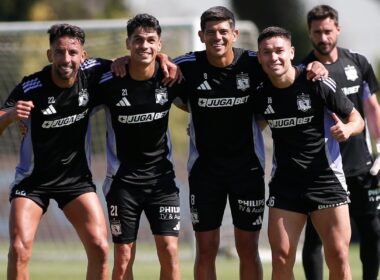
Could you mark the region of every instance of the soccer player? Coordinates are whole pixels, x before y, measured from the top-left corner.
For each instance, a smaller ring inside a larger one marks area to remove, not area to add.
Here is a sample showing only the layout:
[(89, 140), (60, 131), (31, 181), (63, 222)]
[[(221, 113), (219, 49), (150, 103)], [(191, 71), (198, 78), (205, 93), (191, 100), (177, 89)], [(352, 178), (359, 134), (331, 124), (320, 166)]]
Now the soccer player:
[[(307, 81), (305, 73), (297, 71), (291, 64), (294, 54), (294, 49), (291, 44), (291, 35), (287, 30), (277, 27), (268, 27), (258, 36), (258, 59), (268, 77), (259, 86), (253, 100), (255, 111), (265, 119), (271, 129), (274, 145), (274, 166), (269, 188), (269, 197), (267, 201), (269, 207), (268, 233), (272, 254), (272, 279), (294, 279), (293, 270), (298, 241), (309, 214), (323, 242), (330, 279), (352, 279), (348, 260), (349, 244), (351, 233), (348, 209), (349, 200), (340, 157), (338, 142), (347, 140), (349, 136), (359, 134), (365, 126), (361, 116), (331, 78), (315, 82)], [(345, 118), (343, 123), (339, 117)]]
[[(190, 203), (193, 226), (196, 238), (196, 256), (194, 268), (195, 279), (216, 279), (215, 263), (220, 241), (220, 228), (228, 198), (233, 219), (236, 247), (240, 262), (240, 279), (262, 279), (263, 275), (258, 249), (259, 236), (262, 223), (265, 203), (263, 170), (264, 160), (264, 150), (262, 136), (254, 118), (250, 100), (257, 82), (264, 74), (254, 52), (232, 47), (239, 33), (235, 26), (234, 14), (224, 7), (218, 6), (206, 10), (201, 17), (201, 30), (198, 35), (206, 47), (205, 51), (189, 53), (174, 60), (180, 68), (186, 80), (180, 84), (186, 109), (190, 112), (190, 152), (188, 165), (190, 192)], [(123, 75), (124, 61), (120, 63), (123, 67), (113, 66), (118, 75)], [(318, 68), (312, 68), (312, 76), (318, 72)]]
[(178, 237), (180, 226), (180, 211), (179, 190), (176, 183), (171, 153), (171, 143), (168, 128), (169, 111), (173, 101), (176, 96), (172, 88), (164, 86), (161, 81), (165, 76), (156, 61), (156, 57), (161, 48), (161, 28), (157, 19), (147, 14), (138, 14), (127, 22), (127, 36), (126, 45), (130, 53), (127, 75), (123, 77), (115, 77), (111, 71), (104, 73), (95, 89), (96, 93), (97, 103), (104, 105), (107, 119), (107, 152), (108, 162), (107, 175), (103, 188), (107, 203), (108, 213), (114, 247), (114, 264), (112, 279), (131, 279), (135, 245), (142, 211), (144, 211), (149, 221), (156, 244), (157, 252), (161, 267), (160, 279), (180, 279), (178, 247)]
[(85, 248), (88, 260), (87, 279), (108, 279), (108, 252), (107, 229), (104, 214), (93, 183), (88, 163), (86, 138), (91, 100), (88, 90), (89, 83), (95, 76), (91, 71), (97, 64), (87, 64), (80, 68), (86, 56), (84, 48), (85, 34), (79, 27), (66, 24), (53, 25), (48, 31), (50, 46), (47, 52), (48, 59), (51, 64), (40, 71), (24, 78), (20, 84), (13, 90), (0, 111), (0, 132), (17, 119), (26, 122), (27, 132), (21, 144), (20, 161), (16, 169), (16, 175), (10, 193), (11, 205), (9, 223), (10, 244), (8, 258), (8, 279), (29, 279), (28, 264), (31, 257), (33, 243), (39, 223), (49, 204), (50, 198), (55, 200), (77, 232)]
[(228, 198), (234, 226), (235, 243), (240, 263), (240, 279), (262, 279), (263, 275), (261, 262), (258, 250), (259, 235), (262, 224), (265, 204), (264, 177), (264, 151), (262, 135), (255, 121), (250, 103), (250, 99), (257, 79), (262, 73), (255, 53), (232, 47), (238, 36), (233, 13), (224, 7), (218, 6), (206, 10), (201, 16), (201, 29), (198, 33), (207, 50), (195, 52), (174, 59), (180, 68), (185, 78), (184, 85), (187, 104), (190, 115), (190, 150), (188, 166), (190, 194), (190, 208), (196, 239), (195, 279), (216, 279), (215, 263), (220, 241), (220, 227)]
[[(338, 12), (333, 8), (327, 5), (319, 5), (310, 10), (307, 17), (309, 36), (314, 48), (304, 61), (306, 63), (317, 60), (323, 63), (329, 71), (329, 75), (336, 80), (337, 84), (351, 101), (363, 117), (367, 120), (370, 134), (380, 147), (380, 109), (375, 92), (380, 90), (372, 67), (366, 58), (362, 55), (343, 48), (337, 47), (337, 41), (340, 31)], [(379, 196), (380, 192), (377, 177), (370, 174), (370, 170), (373, 163), (371, 148), (368, 141), (368, 130), (364, 131), (358, 135), (340, 143), (343, 165), (351, 201), (349, 208), (351, 219), (356, 224), (360, 239), (360, 254), (363, 270), (363, 279), (377, 279), (380, 265), (380, 220), (378, 215), (380, 203)], [(323, 279), (323, 260), (321, 251), (322, 243), (312, 224), (309, 220), (306, 227), (305, 240), (303, 251), (303, 265), (307, 279)]]

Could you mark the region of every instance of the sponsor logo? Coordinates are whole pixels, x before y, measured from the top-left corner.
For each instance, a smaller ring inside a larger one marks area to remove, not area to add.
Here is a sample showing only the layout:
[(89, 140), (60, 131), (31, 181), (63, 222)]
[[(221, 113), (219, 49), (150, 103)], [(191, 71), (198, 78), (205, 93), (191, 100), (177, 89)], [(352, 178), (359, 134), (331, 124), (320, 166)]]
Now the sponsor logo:
[(159, 211), (161, 213), (180, 213), (180, 207), (174, 206), (160, 206)]
[(79, 94), (78, 98), (79, 106), (83, 107), (86, 106), (89, 100), (89, 98), (88, 94), (87, 89), (82, 89), (79, 93)]
[(240, 211), (247, 213), (264, 213), (265, 201), (264, 199), (261, 200), (238, 200), (239, 210)]
[(122, 234), (122, 230), (120, 221), (114, 219), (110, 221), (111, 234), (114, 236), (118, 236)]
[(360, 86), (358, 85), (356, 86), (342, 88), (343, 93), (347, 96), (348, 95), (358, 93)]
[(175, 219), (179, 220), (180, 218), (180, 214), (179, 216), (180, 211), (180, 207), (176, 206), (160, 206), (159, 208), (159, 212), (160, 220), (171, 220)]
[(275, 112), (271, 104), (270, 103), (264, 112), (264, 114), (274, 114)]
[(252, 225), (256, 226), (257, 225), (261, 225), (263, 222), (263, 220), (261, 216), (260, 216), (256, 219), (257, 220), (253, 222)]
[(42, 114), (45, 115), (52, 115), (57, 113), (57, 112), (53, 105), (49, 105), (48, 108), (47, 108), (43, 110), (41, 110)]
[(224, 98), (199, 98), (198, 102), (198, 106), (201, 107), (230, 107), (236, 105), (244, 104), (248, 102), (248, 100), (249, 96), (243, 96), (245, 97), (240, 97), (234, 98), (236, 97)]
[(168, 102), (168, 95), (167, 88), (165, 87), (161, 87), (157, 89), (155, 89), (156, 104), (157, 103), (161, 105), (166, 104), (164, 103)]
[(246, 73), (242, 73), (237, 75), (236, 74), (236, 79), (237, 89), (244, 91), (250, 88), (250, 82), (249, 75)]
[[(380, 202), (380, 189), (370, 189), (372, 190), (368, 190), (368, 198), (369, 202)], [(379, 208), (380, 206), (380, 205), (378, 206)]]
[(311, 109), (311, 103), (310, 96), (305, 94), (301, 94), (303, 95), (297, 96), (297, 106), (298, 110), (305, 112)]
[(127, 124), (138, 123), (151, 122), (155, 120), (157, 120), (163, 118), (168, 114), (168, 110), (161, 112), (140, 114), (132, 115), (119, 115), (118, 117), (118, 121), (121, 123), (129, 123)]
[(348, 202), (349, 201), (346, 201), (342, 202), (333, 204), (323, 205), (318, 205), (318, 208), (319, 210), (322, 209), (332, 208), (347, 204)]
[(344, 69), (347, 79), (347, 80), (354, 81), (359, 78), (358, 75), (357, 71), (355, 67), (350, 65), (347, 65)]
[(241, 205), (247, 206), (254, 207), (264, 206), (264, 199), (260, 200), (238, 200), (238, 204)]
[(180, 223), (179, 221), (173, 229), (174, 230), (179, 231), (180, 229)]
[(63, 118), (57, 120), (49, 121), (44, 121), (42, 124), (42, 128), (48, 129), (49, 128), (56, 128), (70, 125), (83, 119), (86, 115), (88, 111), (88, 109), (85, 110), (85, 111), (79, 114), (74, 115)]
[(211, 90), (211, 86), (209, 84), (207, 80), (203, 81), (197, 88), (199, 90), (206, 91)]
[(131, 106), (131, 105), (126, 97), (124, 97), (115, 105), (119, 107)]
[(119, 107), (131, 106), (131, 105), (126, 96), (128, 95), (127, 90), (128, 89), (122, 89), (121, 92), (122, 92), (122, 96), (123, 96), (121, 100), (115, 105)]
[(306, 117), (300, 118), (293, 117), (295, 118), (287, 118), (281, 119), (269, 120), (267, 121), (269, 126), (272, 128), (281, 128), (294, 127), (294, 126), (306, 124), (311, 122), (314, 116), (310, 116)]

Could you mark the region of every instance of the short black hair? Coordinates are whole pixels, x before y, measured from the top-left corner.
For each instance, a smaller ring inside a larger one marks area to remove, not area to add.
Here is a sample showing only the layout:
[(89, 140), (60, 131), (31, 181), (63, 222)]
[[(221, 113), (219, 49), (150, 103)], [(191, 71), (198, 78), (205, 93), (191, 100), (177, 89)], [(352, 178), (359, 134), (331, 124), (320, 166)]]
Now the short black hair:
[(141, 27), (145, 30), (148, 29), (152, 29), (157, 33), (160, 38), (161, 34), (161, 27), (159, 21), (154, 16), (147, 14), (142, 13), (144, 14), (138, 14), (127, 22), (127, 33), (128, 37), (132, 36), (132, 35), (136, 29)]
[(200, 27), (201, 25), (201, 30), (204, 31), (206, 26), (206, 23), (210, 21), (229, 21), (232, 28), (235, 28), (235, 19), (234, 15), (230, 10), (223, 6), (216, 6), (208, 9), (202, 13), (201, 18)]
[(316, 6), (308, 12), (307, 17), (307, 22), (309, 29), (313, 20), (323, 20), (327, 18), (334, 20), (336, 26), (339, 26), (339, 18), (338, 11), (328, 5), (320, 5)]
[(291, 32), (281, 27), (274, 26), (270, 26), (270, 27), (265, 28), (259, 35), (257, 40), (258, 44), (265, 39), (275, 37), (281, 37), (287, 39), (291, 42)]
[(84, 45), (85, 41), (85, 34), (83, 30), (79, 27), (74, 25), (72, 25), (65, 23), (61, 23), (63, 24), (56, 24), (51, 26), (47, 32), (49, 35), (49, 41), (51, 46), (56, 40), (57, 40), (62, 37), (67, 36), (75, 38), (82, 44), (80, 45)]

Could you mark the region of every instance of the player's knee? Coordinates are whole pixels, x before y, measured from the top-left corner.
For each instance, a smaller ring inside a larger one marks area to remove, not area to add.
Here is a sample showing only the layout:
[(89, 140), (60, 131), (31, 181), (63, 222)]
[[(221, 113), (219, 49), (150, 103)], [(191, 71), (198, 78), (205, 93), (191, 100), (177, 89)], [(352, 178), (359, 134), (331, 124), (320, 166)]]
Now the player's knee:
[(348, 264), (349, 258), (349, 249), (347, 245), (341, 244), (341, 246), (333, 246), (330, 248), (325, 248), (325, 252), (326, 260), (328, 266), (331, 267), (332, 265), (336, 267), (340, 267), (344, 268)]
[(295, 257), (290, 250), (286, 250), (285, 248), (277, 248), (279, 249), (272, 250), (272, 261), (274, 264), (281, 265), (285, 265), (294, 262), (294, 259)]
[(236, 247), (237, 251), (237, 253), (240, 259), (251, 260), (255, 260), (259, 258), (259, 254), (258, 247), (254, 246), (238, 246), (240, 247)]
[(178, 247), (177, 243), (170, 243), (166, 245), (164, 249), (166, 253), (171, 259), (175, 259), (178, 255)]
[(20, 242), (14, 242), (10, 244), (8, 256), (9, 260), (19, 263), (26, 263), (30, 260), (32, 252), (32, 241), (28, 242), (24, 242), (18, 241)]
[(109, 252), (109, 245), (107, 239), (103, 238), (97, 238), (99, 239), (94, 239), (91, 243), (91, 252), (90, 254), (103, 262), (107, 261)]

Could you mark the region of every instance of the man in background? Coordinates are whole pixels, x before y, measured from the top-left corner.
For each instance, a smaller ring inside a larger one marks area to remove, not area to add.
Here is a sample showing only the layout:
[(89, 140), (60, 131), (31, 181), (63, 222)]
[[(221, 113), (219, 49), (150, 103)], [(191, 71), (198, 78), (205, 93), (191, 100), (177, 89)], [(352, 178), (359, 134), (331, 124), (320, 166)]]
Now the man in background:
[[(357, 227), (360, 239), (360, 257), (363, 269), (363, 279), (370, 280), (375, 280), (378, 276), (380, 261), (380, 224), (379, 213), (380, 201), (379, 197), (380, 193), (376, 169), (374, 174), (370, 174), (370, 170), (373, 164), (372, 152), (369, 137), (375, 139), (377, 152), (380, 152), (380, 108), (375, 93), (380, 90), (372, 67), (366, 58), (362, 55), (337, 46), (337, 40), (341, 29), (339, 25), (338, 12), (328, 5), (319, 5), (310, 10), (307, 16), (307, 20), (309, 31), (309, 36), (314, 49), (305, 59), (304, 63), (317, 60), (324, 64), (331, 76), (367, 122), (370, 134), (365, 130), (360, 134), (340, 143), (343, 165), (351, 201), (349, 208), (351, 219)], [(306, 228), (302, 259), (307, 280), (323, 280), (323, 259), (321, 250), (322, 246), (320, 238), (309, 219)]]

